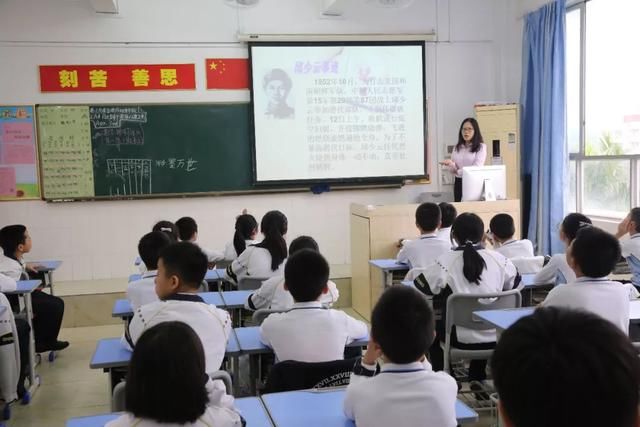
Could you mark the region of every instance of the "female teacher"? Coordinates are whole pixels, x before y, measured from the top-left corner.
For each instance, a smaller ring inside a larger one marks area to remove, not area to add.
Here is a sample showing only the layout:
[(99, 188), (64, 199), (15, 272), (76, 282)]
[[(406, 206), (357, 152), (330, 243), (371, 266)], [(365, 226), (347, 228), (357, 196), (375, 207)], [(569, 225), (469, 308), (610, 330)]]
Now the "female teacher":
[(454, 188), (454, 201), (459, 203), (462, 199), (462, 168), (468, 166), (483, 166), (486, 158), (486, 144), (484, 144), (478, 123), (475, 118), (465, 118), (460, 127), (457, 145), (451, 155), (451, 159), (443, 160), (440, 164), (446, 166), (455, 177)]

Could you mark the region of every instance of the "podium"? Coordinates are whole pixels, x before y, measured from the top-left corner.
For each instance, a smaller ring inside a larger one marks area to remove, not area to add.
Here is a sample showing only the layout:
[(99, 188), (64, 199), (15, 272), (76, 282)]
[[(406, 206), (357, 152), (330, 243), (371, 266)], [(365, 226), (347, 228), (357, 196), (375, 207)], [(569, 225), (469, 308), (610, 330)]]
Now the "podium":
[[(360, 315), (369, 321), (372, 308), (378, 299), (385, 286), (379, 273), (369, 263), (370, 259), (395, 258), (398, 252), (397, 243), (400, 238), (418, 237), (418, 233), (415, 223), (415, 211), (419, 204), (391, 205), (371, 205), (351, 204), (350, 209), (351, 240), (352, 292), (352, 306)], [(453, 203), (457, 210), (458, 214), (465, 212), (473, 212), (481, 217), (487, 230), (491, 218), (498, 213), (507, 213), (513, 217), (516, 228), (515, 238), (520, 238), (521, 234), (520, 227), (521, 221), (519, 200), (501, 200), (490, 202), (467, 202)]]

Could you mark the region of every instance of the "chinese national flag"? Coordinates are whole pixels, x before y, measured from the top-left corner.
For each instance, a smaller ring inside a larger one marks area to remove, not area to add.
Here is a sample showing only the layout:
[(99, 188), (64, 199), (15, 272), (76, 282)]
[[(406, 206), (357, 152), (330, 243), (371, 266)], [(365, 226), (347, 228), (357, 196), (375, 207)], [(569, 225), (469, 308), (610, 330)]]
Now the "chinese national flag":
[(249, 89), (249, 79), (248, 60), (245, 58), (214, 58), (205, 60), (206, 66), (207, 89)]

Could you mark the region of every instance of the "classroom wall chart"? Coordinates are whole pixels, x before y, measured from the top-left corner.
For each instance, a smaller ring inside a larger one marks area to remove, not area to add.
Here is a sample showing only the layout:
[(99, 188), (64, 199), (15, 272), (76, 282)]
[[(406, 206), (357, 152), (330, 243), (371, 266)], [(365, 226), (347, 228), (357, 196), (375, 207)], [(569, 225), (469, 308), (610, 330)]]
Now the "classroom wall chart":
[(12, 200), (37, 199), (41, 196), (38, 181), (38, 175), (36, 142), (34, 120), (34, 109), (30, 106), (0, 106), (0, 200)]

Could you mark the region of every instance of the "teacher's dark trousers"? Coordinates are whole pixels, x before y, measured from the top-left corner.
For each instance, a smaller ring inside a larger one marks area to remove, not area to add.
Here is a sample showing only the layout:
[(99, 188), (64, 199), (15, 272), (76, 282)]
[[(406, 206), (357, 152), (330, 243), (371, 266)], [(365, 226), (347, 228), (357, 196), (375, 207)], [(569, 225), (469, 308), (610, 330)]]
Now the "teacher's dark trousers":
[(455, 176), (454, 187), (454, 202), (460, 202), (462, 199), (462, 178), (456, 177)]

